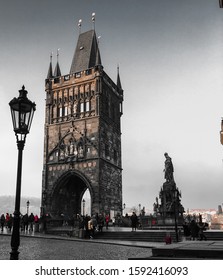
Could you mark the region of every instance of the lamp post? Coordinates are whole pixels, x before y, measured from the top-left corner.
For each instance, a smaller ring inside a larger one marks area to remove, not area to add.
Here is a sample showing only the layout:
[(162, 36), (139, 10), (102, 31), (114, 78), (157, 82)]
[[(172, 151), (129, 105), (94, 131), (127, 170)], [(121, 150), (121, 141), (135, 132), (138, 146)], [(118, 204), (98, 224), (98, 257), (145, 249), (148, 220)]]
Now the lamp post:
[(29, 199), (26, 204), (27, 204), (27, 215), (29, 215), (29, 206), (30, 204)]
[(219, 4), (220, 8), (223, 8), (223, 0), (219, 0)]
[(13, 228), (11, 239), (11, 247), (12, 251), (10, 253), (10, 260), (17, 260), (19, 254), (18, 250), (20, 243), (20, 235), (19, 231), (20, 227), (20, 206), (21, 186), (22, 164), (22, 156), (26, 138), (26, 135), (29, 133), (34, 113), (36, 107), (35, 103), (30, 101), (27, 97), (27, 92), (24, 86), (19, 91), (19, 98), (14, 98), (9, 102), (9, 106), (10, 106), (13, 125), (14, 131), (16, 136), (18, 152), (17, 176), (15, 206)]
[(83, 216), (85, 216), (85, 199), (82, 200), (83, 206)]

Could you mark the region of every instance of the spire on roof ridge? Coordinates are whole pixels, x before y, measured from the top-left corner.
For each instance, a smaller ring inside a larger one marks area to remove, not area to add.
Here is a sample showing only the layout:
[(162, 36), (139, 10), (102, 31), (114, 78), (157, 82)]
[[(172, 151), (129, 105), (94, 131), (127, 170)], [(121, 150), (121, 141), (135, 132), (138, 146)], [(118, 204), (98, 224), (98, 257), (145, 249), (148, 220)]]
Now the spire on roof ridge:
[(58, 49), (57, 52), (57, 61), (56, 66), (54, 72), (54, 76), (57, 77), (61, 76), (61, 72), (59, 64), (59, 50), (61, 49)]
[(52, 64), (52, 53), (51, 51), (50, 58), (50, 62), (47, 76), (47, 79), (49, 79), (53, 77)]
[(122, 88), (119, 72), (119, 64), (117, 67), (117, 85), (119, 89), (123, 89)]

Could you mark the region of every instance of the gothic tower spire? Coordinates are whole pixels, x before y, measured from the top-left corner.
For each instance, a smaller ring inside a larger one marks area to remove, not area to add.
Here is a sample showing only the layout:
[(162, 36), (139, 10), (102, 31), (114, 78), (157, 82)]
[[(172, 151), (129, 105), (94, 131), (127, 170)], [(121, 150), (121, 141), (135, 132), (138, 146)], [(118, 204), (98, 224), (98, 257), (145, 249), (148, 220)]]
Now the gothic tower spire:
[(119, 65), (117, 68), (117, 85), (119, 89), (123, 89), (122, 88), (120, 77), (119, 70)]
[(47, 79), (49, 79), (53, 77), (52, 64), (52, 51), (50, 57), (50, 62), (47, 76)]
[(59, 64), (59, 48), (57, 51), (57, 62), (54, 72), (54, 76), (56, 77), (60, 77), (61, 76), (61, 72)]

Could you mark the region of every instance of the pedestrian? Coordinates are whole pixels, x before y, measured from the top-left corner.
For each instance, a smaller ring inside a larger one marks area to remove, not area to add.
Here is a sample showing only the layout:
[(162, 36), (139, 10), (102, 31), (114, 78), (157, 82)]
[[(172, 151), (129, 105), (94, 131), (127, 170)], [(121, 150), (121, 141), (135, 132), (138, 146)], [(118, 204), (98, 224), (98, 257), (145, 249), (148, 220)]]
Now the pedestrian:
[(171, 233), (167, 232), (165, 238), (165, 243), (167, 244), (171, 244), (172, 243), (172, 239), (170, 234)]
[(138, 218), (135, 212), (133, 212), (131, 217), (131, 221), (132, 231), (136, 231), (136, 230), (138, 223)]
[(186, 240), (191, 238), (191, 232), (188, 224), (185, 222), (183, 225), (184, 237)]
[(24, 231), (28, 231), (29, 220), (28, 215), (27, 213), (22, 217), (24, 226)]
[(93, 218), (90, 218), (88, 221), (88, 226), (89, 238), (92, 239), (94, 238), (94, 223)]
[(33, 232), (33, 229), (34, 217), (33, 213), (31, 213), (28, 218), (29, 230), (31, 232)]
[(8, 229), (10, 233), (12, 228), (13, 223), (13, 219), (12, 214), (9, 215), (8, 224)]
[(198, 238), (198, 234), (199, 230), (197, 223), (196, 224), (195, 220), (192, 220), (189, 227), (191, 234), (191, 239), (194, 240)]
[(90, 238), (90, 232), (88, 223), (90, 220), (91, 219), (90, 216), (86, 215), (84, 218), (84, 222), (85, 234), (85, 238)]
[(203, 239), (206, 240), (207, 240), (207, 239), (204, 233), (205, 228), (205, 224), (201, 222), (199, 222), (198, 225), (199, 231), (198, 232), (199, 240), (202, 241)]
[(5, 223), (6, 221), (6, 226), (8, 229), (8, 224), (10, 217), (9, 213), (6, 213), (6, 217), (4, 218), (6, 218)]
[(2, 214), (0, 220), (1, 226), (1, 230), (3, 233), (4, 230), (5, 222), (6, 218), (5, 220), (5, 216), (6, 215)]
[(107, 214), (105, 218), (106, 225), (106, 229), (108, 229), (109, 222), (110, 220), (110, 216)]
[(98, 230), (99, 232), (103, 232), (104, 220), (104, 218), (102, 214), (99, 214), (98, 221)]

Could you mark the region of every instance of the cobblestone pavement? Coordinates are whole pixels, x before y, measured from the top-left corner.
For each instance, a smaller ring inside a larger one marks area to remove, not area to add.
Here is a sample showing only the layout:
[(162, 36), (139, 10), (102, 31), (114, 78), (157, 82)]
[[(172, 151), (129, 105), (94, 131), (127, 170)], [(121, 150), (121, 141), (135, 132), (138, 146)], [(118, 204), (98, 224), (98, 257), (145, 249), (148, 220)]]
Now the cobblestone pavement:
[[(73, 240), (62, 240), (50, 239), (42, 238), (28, 237), (20, 236), (19, 259), (22, 260), (126, 260), (129, 258), (145, 256), (150, 256), (152, 253), (150, 248), (144, 248), (127, 246), (107, 244), (97, 243), (91, 242), (90, 240), (86, 241), (80, 242)], [(10, 255), (11, 248), (10, 246), (11, 236), (0, 235), (0, 260), (8, 260)]]

